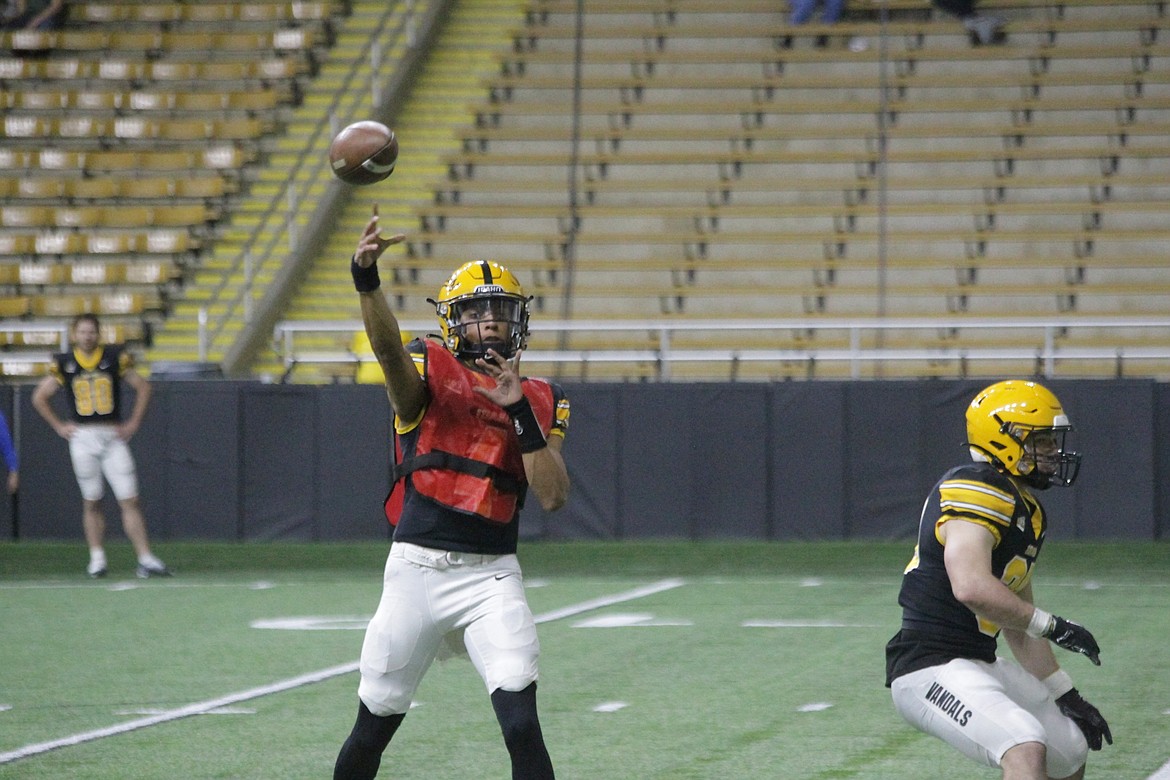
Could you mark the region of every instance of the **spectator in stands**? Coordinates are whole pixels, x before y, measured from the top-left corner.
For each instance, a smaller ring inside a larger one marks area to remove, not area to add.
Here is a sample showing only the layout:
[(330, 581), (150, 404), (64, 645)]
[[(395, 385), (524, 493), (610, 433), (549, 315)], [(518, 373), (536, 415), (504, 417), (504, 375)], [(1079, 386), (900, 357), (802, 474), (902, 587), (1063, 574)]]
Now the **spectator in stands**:
[[(109, 483), (120, 506), (124, 531), (134, 547), (138, 560), (137, 577), (171, 576), (171, 572), (151, 551), (139, 499), (135, 464), (127, 443), (138, 430), (146, 411), (151, 394), (150, 383), (135, 371), (132, 358), (121, 345), (101, 345), (99, 319), (91, 314), (81, 314), (72, 323), (73, 351), (54, 355), (49, 373), (35, 389), (32, 398), (33, 406), (58, 434), (69, 442), (70, 455), (83, 500), (83, 526), (90, 553), (87, 575), (96, 579), (107, 574), (107, 561), (104, 546), (105, 522), (101, 507), (105, 479)], [(69, 402), (70, 421), (60, 420), (49, 402), (62, 386)], [(128, 419), (123, 420), (121, 394), (123, 382), (135, 390), (135, 403)]]
[(57, 30), (64, 24), (66, 0), (10, 0), (5, 5), (2, 15), (4, 29), (23, 30)]
[(972, 34), (978, 44), (985, 45), (1002, 42), (1004, 36), (1002, 31), (1003, 19), (999, 16), (988, 14), (981, 14), (976, 11), (977, 0), (932, 0), (932, 4), (937, 8), (960, 19), (967, 31)]
[(15, 494), (19, 487), (19, 462), (8, 423), (4, 414), (0, 411), (0, 454), (4, 459), (8, 470), (7, 485), (8, 494)]
[[(790, 0), (790, 8), (789, 23), (793, 25), (802, 25), (809, 21), (820, 4), (821, 8), (821, 15), (820, 20), (822, 24), (829, 25), (834, 24), (839, 21), (845, 4), (845, 0)], [(818, 43), (824, 45), (821, 39), (827, 36), (818, 36)]]

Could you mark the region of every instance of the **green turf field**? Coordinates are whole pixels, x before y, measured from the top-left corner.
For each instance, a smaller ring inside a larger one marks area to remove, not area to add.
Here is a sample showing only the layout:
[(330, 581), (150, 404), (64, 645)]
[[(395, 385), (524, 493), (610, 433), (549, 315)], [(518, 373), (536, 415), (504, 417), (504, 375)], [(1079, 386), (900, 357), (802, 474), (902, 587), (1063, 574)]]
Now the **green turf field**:
[[(996, 777), (901, 723), (883, 686), (883, 645), (899, 623), (895, 590), (910, 547), (902, 544), (579, 543), (526, 545), (520, 552), (543, 647), (540, 695), (542, 722), (559, 779), (633, 780), (862, 778), (876, 780)], [(356, 710), (357, 659), (364, 625), (377, 603), (385, 545), (189, 544), (157, 545), (178, 575), (172, 580), (135, 581), (129, 549), (110, 548), (111, 577), (97, 583), (84, 578), (85, 547), (0, 542), (0, 778), (114, 780), (327, 778)], [(1087, 777), (1120, 780), (1170, 777), (1170, 686), (1170, 547), (1164, 544), (1070, 544), (1056, 540), (1045, 549), (1034, 583), (1039, 604), (1090, 627), (1101, 642), (1103, 667), (1056, 650), (1084, 694), (1110, 721), (1117, 744), (1091, 757)], [(469, 662), (435, 665), (383, 762), (381, 777), (447, 779), (510, 777), (506, 757), (486, 693)], [(311, 617), (285, 629), (254, 628), (255, 621)]]

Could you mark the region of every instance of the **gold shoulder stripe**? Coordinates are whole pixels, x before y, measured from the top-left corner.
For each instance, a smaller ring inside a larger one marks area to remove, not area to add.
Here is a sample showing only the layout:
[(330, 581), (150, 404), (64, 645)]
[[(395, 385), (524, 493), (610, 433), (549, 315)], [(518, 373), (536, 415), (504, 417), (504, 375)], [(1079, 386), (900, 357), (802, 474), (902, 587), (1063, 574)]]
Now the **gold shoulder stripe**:
[(936, 538), (938, 538), (939, 531), (938, 530), (944, 523), (950, 520), (961, 520), (985, 527), (993, 536), (995, 540), (995, 545), (998, 546), (1002, 540), (1002, 532), (1000, 527), (982, 520), (965, 515), (957, 515), (944, 512), (936, 524), (935, 529)]
[(1014, 503), (1014, 496), (1010, 493), (999, 489), (985, 482), (959, 479), (954, 479), (943, 482), (943, 487), (963, 487), (985, 493), (992, 496), (996, 496), (1006, 502)]
[(940, 485), (940, 503), (943, 510), (951, 509), (961, 512), (972, 512), (1002, 525), (1009, 525), (1015, 509), (1014, 497), (984, 483), (961, 480), (949, 480)]

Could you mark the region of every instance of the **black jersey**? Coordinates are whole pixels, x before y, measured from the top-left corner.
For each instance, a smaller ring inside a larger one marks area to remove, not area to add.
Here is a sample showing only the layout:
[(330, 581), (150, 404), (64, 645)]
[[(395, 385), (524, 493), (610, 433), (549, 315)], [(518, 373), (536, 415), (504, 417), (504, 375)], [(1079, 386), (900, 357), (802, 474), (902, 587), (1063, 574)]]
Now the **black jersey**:
[(133, 364), (132, 356), (117, 345), (104, 345), (99, 347), (88, 357), (75, 350), (71, 352), (55, 354), (49, 372), (65, 390), (69, 402), (71, 419), (79, 423), (115, 423), (121, 421), (121, 377)]
[(999, 626), (979, 617), (954, 597), (944, 563), (944, 547), (937, 536), (940, 526), (955, 518), (985, 526), (996, 538), (991, 561), (993, 573), (1015, 593), (1027, 585), (1046, 532), (1046, 518), (1042, 506), (1028, 491), (987, 463), (974, 463), (952, 469), (935, 485), (923, 508), (914, 556), (905, 570), (898, 601), (903, 609), (901, 630), (887, 644), (887, 682), (906, 673), (959, 658), (994, 661)]

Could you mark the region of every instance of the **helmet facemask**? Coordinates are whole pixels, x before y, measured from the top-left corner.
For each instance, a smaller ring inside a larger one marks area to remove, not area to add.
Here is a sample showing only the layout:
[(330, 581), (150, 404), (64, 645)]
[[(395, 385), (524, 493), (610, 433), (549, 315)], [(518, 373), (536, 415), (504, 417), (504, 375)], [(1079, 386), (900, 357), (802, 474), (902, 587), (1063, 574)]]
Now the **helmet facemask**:
[(1020, 455), (1013, 471), (1029, 485), (1038, 489), (1046, 489), (1054, 485), (1069, 486), (1075, 481), (1081, 461), (1081, 454), (1066, 450), (1066, 438), (1072, 427), (1066, 424), (1041, 427), (1034, 427), (1018, 423), (1005, 422), (1000, 430), (1020, 446)]
[(526, 298), (509, 295), (479, 295), (450, 303), (446, 314), (448, 347), (461, 359), (472, 360), (486, 357), (489, 349), (493, 350), (505, 359), (509, 359), (526, 346), (528, 312)]

